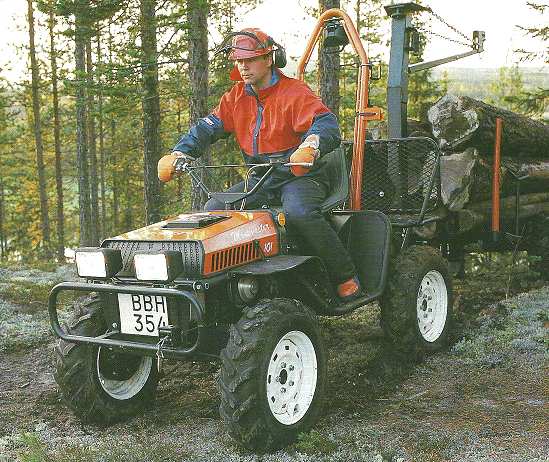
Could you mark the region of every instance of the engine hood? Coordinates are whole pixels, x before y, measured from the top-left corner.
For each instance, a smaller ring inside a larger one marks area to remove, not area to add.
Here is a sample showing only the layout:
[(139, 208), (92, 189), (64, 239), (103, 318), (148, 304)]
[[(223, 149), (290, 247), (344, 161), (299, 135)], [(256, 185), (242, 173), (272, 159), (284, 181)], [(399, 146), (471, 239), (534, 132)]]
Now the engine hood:
[[(103, 246), (118, 248), (125, 242), (139, 244), (143, 244), (133, 247), (143, 250), (169, 250), (178, 243), (193, 241), (199, 244), (202, 249), (204, 260), (203, 272), (207, 274), (254, 260), (264, 256), (273, 256), (279, 254), (279, 242), (277, 226), (270, 211), (213, 211), (215, 212), (182, 214), (154, 224), (105, 240)], [(209, 224), (209, 216), (217, 217), (218, 221)]]

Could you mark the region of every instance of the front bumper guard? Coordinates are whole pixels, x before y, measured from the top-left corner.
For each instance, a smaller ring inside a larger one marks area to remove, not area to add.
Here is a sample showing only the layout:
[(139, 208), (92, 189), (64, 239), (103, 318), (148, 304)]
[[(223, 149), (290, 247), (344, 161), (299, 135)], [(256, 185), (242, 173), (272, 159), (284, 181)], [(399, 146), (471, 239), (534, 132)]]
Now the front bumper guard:
[[(202, 346), (203, 336), (203, 322), (204, 317), (203, 308), (192, 292), (169, 288), (106, 284), (79, 283), (63, 282), (54, 286), (50, 293), (48, 303), (48, 309), (51, 325), (55, 335), (65, 341), (73, 343), (80, 343), (96, 345), (139, 353), (150, 356), (160, 354), (165, 358), (186, 359), (193, 357), (203, 357), (209, 359), (217, 359), (218, 356), (203, 352)], [(189, 301), (198, 321), (198, 333), (196, 343), (190, 347), (182, 348), (146, 343), (110, 338), (121, 333), (117, 331), (112, 331), (97, 337), (91, 337), (69, 334), (62, 328), (59, 322), (57, 310), (57, 301), (60, 291), (71, 291), (92, 292), (117, 293), (148, 295), (155, 295), (179, 298)]]

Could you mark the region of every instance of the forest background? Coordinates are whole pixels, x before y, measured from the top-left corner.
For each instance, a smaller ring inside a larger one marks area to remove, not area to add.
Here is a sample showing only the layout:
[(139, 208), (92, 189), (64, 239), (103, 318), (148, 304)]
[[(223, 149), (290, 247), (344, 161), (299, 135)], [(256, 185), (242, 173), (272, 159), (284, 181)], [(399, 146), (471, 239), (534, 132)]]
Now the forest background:
[[(232, 31), (243, 13), (258, 7), (264, 2), (250, 0), (16, 0), (27, 5), (27, 16), (16, 25), (27, 32), (27, 44), (16, 50), (17, 59), (28, 62), (27, 71), (15, 79), (8, 69), (0, 69), (0, 257), (3, 261), (64, 260), (67, 248), (96, 245), (103, 239), (183, 211), (199, 209), (205, 198), (193, 193), (189, 179), (183, 178), (163, 186), (156, 178), (156, 164), (193, 122), (209, 113), (231, 84), (228, 75), (233, 64), (213, 53), (224, 35)], [(450, 68), (413, 74), (410, 83), (409, 118), (424, 120), (427, 108), (446, 92), (464, 94), (536, 118), (549, 118), (549, 74), (524, 64), (535, 62), (548, 63), (548, 3), (523, 1), (532, 12), (533, 23), (517, 25), (518, 30), (538, 44), (537, 48), (517, 49), (513, 57), (514, 66), (489, 69)], [(356, 61), (347, 46), (341, 53), (326, 48), (308, 69), (307, 81), (337, 115), (345, 138), (352, 138), (356, 69)], [(382, 78), (371, 82), (371, 100), (374, 105), (385, 107), (387, 56), (378, 50), (388, 47), (386, 31), (389, 23), (381, 0), (320, 0), (319, 4), (302, 7), (304, 16), (317, 17), (320, 11), (330, 7), (341, 7), (351, 15), (374, 61), (381, 61)], [(241, 161), (235, 140), (220, 141), (201, 157), (204, 163), (231, 163)], [(226, 171), (206, 178), (216, 191), (239, 180), (243, 171)], [(431, 18), (416, 17), (424, 46), (432, 38)], [(464, 38), (448, 28), (448, 55), (458, 51)], [(292, 76), (296, 61), (294, 56), (285, 72)], [(434, 10), (444, 2), (434, 2)], [(302, 45), (308, 33), (303, 31)], [(422, 60), (422, 53), (412, 59)]]

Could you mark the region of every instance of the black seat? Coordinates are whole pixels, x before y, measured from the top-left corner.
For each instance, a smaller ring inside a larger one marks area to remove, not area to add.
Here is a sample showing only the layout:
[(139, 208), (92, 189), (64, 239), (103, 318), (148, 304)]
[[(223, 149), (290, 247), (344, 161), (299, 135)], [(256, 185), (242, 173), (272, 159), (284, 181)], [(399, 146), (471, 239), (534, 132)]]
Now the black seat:
[(345, 143), (329, 153), (323, 156), (320, 161), (328, 173), (330, 185), (330, 193), (321, 205), (321, 209), (322, 213), (326, 213), (342, 205), (347, 200), (349, 193), (349, 177), (347, 169), (346, 156), (346, 151), (350, 146)]

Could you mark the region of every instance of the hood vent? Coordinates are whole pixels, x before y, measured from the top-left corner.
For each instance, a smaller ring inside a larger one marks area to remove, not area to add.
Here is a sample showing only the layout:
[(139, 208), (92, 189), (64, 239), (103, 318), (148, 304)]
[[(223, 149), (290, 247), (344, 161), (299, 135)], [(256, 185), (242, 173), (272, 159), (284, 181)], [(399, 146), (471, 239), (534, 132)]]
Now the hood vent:
[(211, 254), (211, 272), (214, 273), (223, 270), (223, 269), (239, 265), (259, 259), (260, 255), (259, 250), (254, 244), (254, 242), (249, 242), (249, 243), (238, 246)]

